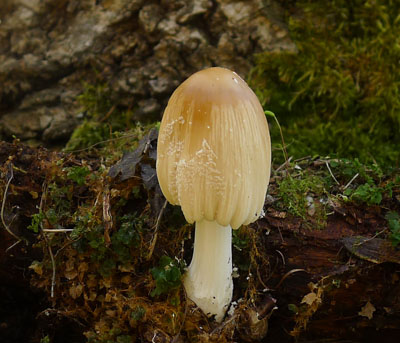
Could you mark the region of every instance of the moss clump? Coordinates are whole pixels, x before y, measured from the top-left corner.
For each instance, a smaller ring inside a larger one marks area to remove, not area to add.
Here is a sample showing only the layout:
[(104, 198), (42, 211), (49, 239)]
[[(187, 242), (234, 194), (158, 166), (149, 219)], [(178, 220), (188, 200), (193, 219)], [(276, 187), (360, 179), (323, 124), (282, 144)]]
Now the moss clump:
[(326, 225), (326, 220), (327, 216), (326, 212), (327, 198), (329, 186), (329, 179), (325, 176), (316, 175), (306, 172), (301, 172), (294, 176), (289, 174), (278, 182), (278, 193), (282, 207), (292, 214), (300, 217), (304, 220), (306, 224), (314, 223), (316, 227), (322, 227)]
[(108, 153), (112, 150), (122, 150), (127, 142), (131, 142), (141, 138), (140, 134), (159, 123), (153, 123), (146, 126), (132, 120), (133, 112), (122, 107), (120, 108), (117, 103), (113, 102), (113, 95), (109, 86), (101, 83), (97, 84), (84, 83), (84, 92), (76, 99), (82, 105), (82, 111), (85, 115), (83, 122), (76, 128), (71, 137), (64, 150), (68, 152), (83, 150), (89, 150), (95, 147), (104, 149), (104, 153)]
[[(400, 34), (400, 3), (392, 1), (338, 0), (323, 2), (301, 0), (296, 3), (298, 15), (289, 18), (289, 29), (298, 51), (294, 52), (265, 52), (256, 56), (256, 65), (252, 73), (250, 82), (268, 109), (276, 113), (283, 127), (289, 154), (299, 157), (318, 154), (336, 154), (342, 157), (359, 157), (362, 162), (375, 161), (382, 164), (390, 165), (399, 164), (400, 126), (400, 70), (397, 65), (400, 58), (400, 46), (396, 43)], [(279, 141), (279, 132), (276, 128), (272, 132), (273, 140)]]

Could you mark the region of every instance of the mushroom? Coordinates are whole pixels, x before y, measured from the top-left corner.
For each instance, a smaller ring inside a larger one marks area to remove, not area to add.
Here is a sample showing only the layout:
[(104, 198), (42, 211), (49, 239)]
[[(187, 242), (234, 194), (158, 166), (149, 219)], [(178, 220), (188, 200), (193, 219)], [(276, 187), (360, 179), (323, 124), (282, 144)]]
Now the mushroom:
[(187, 222), (195, 224), (195, 234), (193, 258), (184, 277), (183, 283), (188, 297), (209, 316), (215, 315), (215, 319), (220, 323), (232, 299), (233, 286), (232, 277), (232, 255), (231, 242), (232, 230), (253, 222), (258, 219), (262, 211), (270, 176), (271, 150), (268, 124), (262, 107), (255, 94), (236, 73), (224, 68), (215, 67), (200, 71), (192, 75), (177, 88), (170, 98), (161, 122), (158, 140), (157, 165), (157, 174), (161, 189), (167, 200), (174, 205), (180, 205)]

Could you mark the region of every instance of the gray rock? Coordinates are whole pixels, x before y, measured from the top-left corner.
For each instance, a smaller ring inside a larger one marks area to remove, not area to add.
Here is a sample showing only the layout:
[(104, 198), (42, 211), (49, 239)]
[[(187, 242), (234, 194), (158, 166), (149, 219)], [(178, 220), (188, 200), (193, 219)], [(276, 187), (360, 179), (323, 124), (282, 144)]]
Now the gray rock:
[(137, 120), (159, 119), (167, 100), (173, 91), (184, 79), (197, 70), (216, 65), (227, 67), (246, 77), (252, 65), (254, 53), (266, 50), (295, 50), (282, 19), (283, 13), (278, 0), (162, 0), (151, 2), (143, 0), (115, 0), (111, 1), (75, 0), (64, 1), (50, 0), (14, 0), (0, 5), (0, 125), (2, 137), (16, 135), (22, 139), (48, 142), (66, 139), (78, 122), (77, 118), (82, 110), (75, 97), (84, 91), (85, 84), (107, 83), (112, 91), (112, 101), (116, 101), (120, 107), (133, 108), (138, 112), (133, 114)]
[(154, 31), (162, 17), (162, 11), (161, 7), (155, 4), (149, 4), (151, 5), (146, 5), (140, 10), (139, 15), (139, 21), (147, 33), (151, 33)]

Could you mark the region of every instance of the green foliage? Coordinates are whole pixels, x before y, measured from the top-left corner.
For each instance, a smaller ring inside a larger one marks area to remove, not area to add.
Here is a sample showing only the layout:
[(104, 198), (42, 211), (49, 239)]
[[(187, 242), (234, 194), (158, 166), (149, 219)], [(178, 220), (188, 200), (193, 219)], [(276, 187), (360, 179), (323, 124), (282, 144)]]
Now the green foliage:
[(365, 203), (369, 205), (379, 205), (383, 198), (383, 193), (385, 192), (385, 188), (379, 187), (372, 183), (367, 183), (358, 186), (355, 190), (348, 189), (343, 193), (347, 196), (349, 196), (354, 200)]
[(146, 312), (146, 309), (141, 306), (137, 306), (136, 308), (132, 310), (131, 314), (131, 318), (134, 320), (138, 321), (142, 319), (144, 316)]
[(353, 188), (349, 187), (344, 191), (344, 195), (348, 197), (352, 200), (370, 205), (380, 205), (385, 196), (389, 198), (392, 196), (392, 192), (395, 182), (390, 182), (384, 183), (383, 180), (384, 174), (381, 168), (376, 164), (363, 164), (357, 159), (349, 160), (351, 159), (343, 159), (341, 160), (331, 161), (331, 166), (334, 172), (337, 176), (346, 178), (346, 182), (358, 174), (358, 185)]
[(86, 180), (86, 176), (90, 174), (90, 170), (85, 166), (80, 167), (78, 166), (74, 166), (76, 167), (71, 167), (66, 169), (67, 171), (67, 177), (75, 182), (80, 186), (84, 185)]
[(104, 226), (101, 224), (96, 225), (95, 217), (91, 211), (87, 210), (84, 214), (76, 216), (76, 226), (71, 234), (71, 238), (80, 240), (75, 244), (75, 248), (79, 251), (83, 251), (89, 247), (92, 249), (91, 260), (99, 266), (98, 271), (104, 277), (108, 277), (114, 272), (118, 265), (124, 266), (132, 262), (133, 258), (142, 252), (138, 250), (141, 240), (141, 235), (146, 217), (138, 217), (135, 213), (123, 216), (119, 218), (120, 224), (119, 229), (112, 232), (110, 236), (110, 246), (105, 242)]
[(400, 243), (400, 217), (398, 213), (396, 212), (388, 212), (385, 217), (388, 222), (389, 230), (390, 230), (390, 234), (389, 236), (392, 242), (393, 246), (397, 247)]
[(240, 228), (236, 230), (232, 230), (232, 241), (233, 247), (240, 251), (247, 248), (249, 245), (249, 238), (245, 231), (241, 228)]
[(27, 227), (28, 229), (34, 231), (32, 232), (38, 233), (43, 220), (44, 220), (45, 216), (43, 212), (39, 212), (39, 213), (32, 215), (32, 220), (31, 224)]
[(141, 239), (140, 234), (143, 230), (143, 220), (137, 217), (136, 213), (134, 213), (129, 215), (125, 215), (119, 219), (121, 222), (119, 230), (113, 233), (111, 237), (111, 244), (114, 252), (117, 256), (118, 261), (122, 263), (126, 263), (130, 261), (131, 257), (130, 249), (139, 247)]
[(41, 339), (40, 342), (41, 343), (50, 343), (50, 339), (48, 335), (47, 335)]
[[(301, 0), (296, 2), (299, 14), (289, 18), (289, 29), (293, 40), (297, 48), (297, 52), (267, 52), (257, 55), (255, 67), (251, 75), (251, 84), (266, 107), (276, 113), (280, 120), (288, 145), (288, 154), (300, 157), (307, 155), (336, 153), (342, 157), (358, 157), (364, 162), (374, 159), (379, 162), (387, 165), (399, 163), (398, 147), (400, 143), (400, 70), (397, 63), (400, 58), (400, 46), (397, 41), (400, 34), (400, 3), (390, 0), (377, 1), (369, 0), (346, 0), (320, 1)], [(272, 131), (273, 142), (279, 142), (279, 129), (275, 127)]]
[(183, 272), (182, 271), (182, 265), (176, 260), (164, 255), (160, 259), (159, 266), (151, 269), (151, 273), (154, 279), (156, 284), (156, 288), (151, 292), (151, 296), (156, 296), (169, 293), (171, 290), (176, 288), (180, 286)]

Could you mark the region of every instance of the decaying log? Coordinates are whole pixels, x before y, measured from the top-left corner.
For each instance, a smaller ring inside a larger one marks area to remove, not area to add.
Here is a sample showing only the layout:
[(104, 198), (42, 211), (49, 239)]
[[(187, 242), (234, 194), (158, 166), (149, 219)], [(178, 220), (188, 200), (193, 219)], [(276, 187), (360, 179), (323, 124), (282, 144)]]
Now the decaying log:
[[(329, 216), (326, 227), (317, 229), (306, 225), (296, 218), (269, 207), (265, 217), (249, 228), (257, 232), (258, 247), (269, 260), (269, 270), (262, 265), (255, 276), (266, 286), (265, 295), (256, 307), (260, 312), (263, 306), (273, 313), (269, 320), (269, 330), (266, 338), (258, 337), (265, 342), (292, 342), (297, 338), (299, 342), (398, 342), (400, 338), (400, 251), (375, 234), (385, 228), (386, 222), (375, 208), (371, 210), (344, 207)], [(37, 213), (43, 182), (53, 163), (62, 158), (66, 159), (72, 164), (80, 162), (70, 155), (1, 142), (0, 147), (1, 177), (1, 197), (4, 203), (2, 214), (3, 219), (15, 235), (21, 238), (21, 243), (13, 247), (16, 240), (3, 226), (0, 230), (0, 277), (2, 287), (13, 287), (22, 284), (22, 293), (29, 288), (29, 272), (27, 268), (36, 257), (37, 252), (31, 247), (37, 237), (25, 228), (30, 224), (32, 215)], [(4, 192), (10, 177), (10, 167), (14, 172), (6, 194)], [(0, 313), (0, 320), (7, 325), (11, 323)], [(248, 334), (252, 330), (241, 327), (239, 331)], [(32, 311), (39, 311), (36, 303)]]

